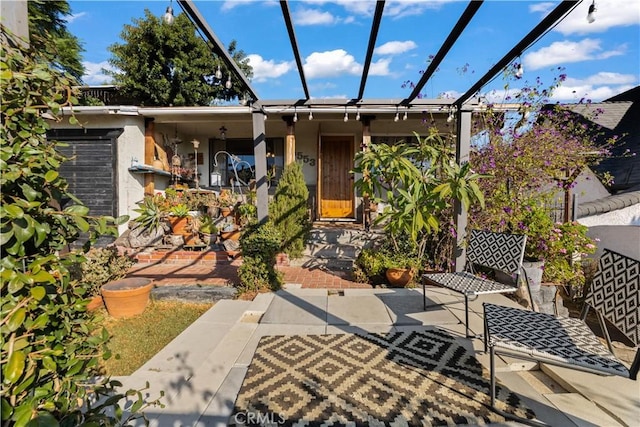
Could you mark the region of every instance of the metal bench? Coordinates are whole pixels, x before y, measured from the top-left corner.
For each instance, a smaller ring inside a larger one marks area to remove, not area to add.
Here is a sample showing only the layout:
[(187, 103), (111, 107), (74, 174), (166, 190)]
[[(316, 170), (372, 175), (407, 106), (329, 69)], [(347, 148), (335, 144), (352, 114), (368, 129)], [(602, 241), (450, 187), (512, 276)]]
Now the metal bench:
[[(640, 351), (637, 347), (640, 341), (640, 261), (625, 256), (605, 249), (579, 319), (562, 317), (488, 303), (484, 303), (485, 339), (485, 351), (490, 351), (491, 407), (498, 412), (495, 406), (495, 354), (501, 354), (517, 358), (561, 366), (597, 374), (616, 375), (636, 379), (640, 365)], [(631, 367), (627, 368), (614, 354), (606, 320), (615, 327), (636, 346), (637, 352)], [(595, 311), (608, 345), (608, 349), (584, 322), (590, 309)]]
[[(521, 273), (526, 241), (526, 235), (512, 234), (478, 230), (471, 230), (469, 245), (467, 249), (465, 271), (452, 273), (431, 273), (422, 275), (423, 299), (423, 309), (427, 310), (426, 286), (430, 285), (443, 287), (462, 294), (465, 302), (465, 318), (466, 336), (471, 337), (469, 326), (469, 310), (468, 306), (470, 298), (476, 299), (480, 294), (503, 293), (509, 293), (517, 291), (519, 277)], [(474, 269), (479, 266), (503, 272), (513, 277), (513, 284), (506, 284), (476, 276)]]

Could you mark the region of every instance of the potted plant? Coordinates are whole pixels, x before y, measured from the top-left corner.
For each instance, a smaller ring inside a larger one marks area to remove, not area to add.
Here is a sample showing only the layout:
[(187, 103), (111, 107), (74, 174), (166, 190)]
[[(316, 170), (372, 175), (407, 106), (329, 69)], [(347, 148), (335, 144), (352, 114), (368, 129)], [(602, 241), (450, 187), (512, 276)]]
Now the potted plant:
[(238, 201), (234, 193), (226, 189), (222, 189), (218, 198), (218, 202), (220, 207), (220, 212), (224, 218), (225, 217), (230, 216), (234, 209)]
[(255, 220), (257, 220), (257, 208), (254, 204), (250, 203), (242, 203), (237, 206), (235, 210), (235, 215), (237, 224), (241, 227), (245, 227)]
[(134, 248), (154, 246), (162, 242), (165, 232), (165, 216), (160, 203), (161, 194), (157, 196), (145, 196), (144, 198), (133, 211), (139, 214), (132, 220), (129, 225), (130, 230), (128, 238), (130, 246)]
[(173, 234), (177, 234), (182, 235), (189, 234), (186, 230), (187, 224), (188, 226), (189, 209), (187, 205), (183, 203), (180, 203), (170, 207), (169, 212), (169, 220)]
[(202, 240), (206, 245), (210, 245), (215, 244), (217, 239), (218, 229), (212, 217), (208, 215), (202, 215), (199, 219), (200, 224), (199, 227), (199, 232)]
[(387, 253), (384, 259), (385, 275), (391, 287), (405, 287), (413, 278), (418, 270), (418, 266), (419, 264), (416, 259), (409, 256), (403, 253)]
[(238, 241), (241, 233), (237, 225), (232, 222), (227, 222), (223, 227), (220, 233), (221, 238), (224, 240), (233, 240)]

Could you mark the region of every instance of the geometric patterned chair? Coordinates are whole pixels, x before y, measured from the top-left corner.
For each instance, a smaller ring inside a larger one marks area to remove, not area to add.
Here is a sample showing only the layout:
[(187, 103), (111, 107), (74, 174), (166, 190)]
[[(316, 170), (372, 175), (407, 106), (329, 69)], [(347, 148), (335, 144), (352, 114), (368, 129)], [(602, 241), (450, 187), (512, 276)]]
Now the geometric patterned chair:
[[(470, 297), (474, 299), (482, 294), (517, 292), (520, 272), (521, 273), (527, 235), (492, 232), (479, 230), (471, 230), (469, 243), (466, 253), (466, 259), (465, 272), (423, 274), (422, 278), (423, 296), (423, 309), (427, 310), (426, 286), (430, 285), (443, 287), (463, 295), (465, 302), (465, 318), (466, 336), (471, 338), (469, 327), (469, 310), (468, 306)], [(505, 284), (479, 277), (473, 273), (476, 266), (480, 266), (498, 270), (515, 277), (514, 285)]]
[[(562, 366), (593, 373), (608, 375), (616, 375), (636, 379), (640, 365), (640, 347), (629, 369), (614, 356), (606, 320), (621, 332), (638, 348), (640, 341), (640, 261), (628, 257), (609, 250), (605, 249), (592, 284), (588, 292), (580, 319), (559, 317), (547, 314), (486, 303), (484, 305), (485, 332), (484, 339), (485, 351), (490, 351), (491, 406), (495, 411), (495, 354), (501, 354), (517, 358)], [(594, 310), (597, 314), (600, 326), (607, 341), (608, 350), (586, 324), (585, 320), (589, 310)]]

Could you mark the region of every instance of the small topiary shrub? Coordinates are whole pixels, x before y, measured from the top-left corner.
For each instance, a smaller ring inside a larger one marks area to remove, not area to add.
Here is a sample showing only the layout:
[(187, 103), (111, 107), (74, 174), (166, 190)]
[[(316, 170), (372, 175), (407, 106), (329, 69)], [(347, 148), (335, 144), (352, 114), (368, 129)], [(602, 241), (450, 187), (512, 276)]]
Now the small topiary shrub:
[(280, 251), (282, 241), (282, 237), (278, 229), (270, 222), (262, 224), (255, 224), (246, 229), (243, 233), (240, 239), (240, 245), (243, 256), (243, 262), (238, 271), (240, 282), (238, 288), (240, 292), (255, 292), (263, 290), (278, 290), (282, 285), (282, 273), (276, 270), (275, 266), (276, 262), (276, 256)]
[(301, 257), (309, 239), (311, 224), (308, 213), (308, 203), (309, 193), (304, 178), (301, 165), (295, 162), (285, 166), (281, 179), (277, 186), (274, 198), (269, 207), (269, 216), (282, 235), (283, 239), (282, 250), (292, 258), (297, 258)]

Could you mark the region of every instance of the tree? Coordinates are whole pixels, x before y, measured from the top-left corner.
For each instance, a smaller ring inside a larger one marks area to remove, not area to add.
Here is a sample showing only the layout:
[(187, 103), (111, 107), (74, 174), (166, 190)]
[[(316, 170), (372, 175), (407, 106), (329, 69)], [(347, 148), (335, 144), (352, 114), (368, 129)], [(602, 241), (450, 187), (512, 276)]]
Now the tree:
[[(108, 333), (102, 329), (95, 314), (87, 312), (90, 284), (71, 278), (70, 267), (86, 261), (84, 253), (98, 236), (117, 233), (116, 225), (124, 222), (129, 218), (92, 217), (79, 200), (68, 192), (68, 184), (57, 172), (64, 159), (56, 149), (56, 142), (47, 140), (46, 133), (49, 127), (45, 114), (51, 118), (59, 115), (62, 107), (76, 103), (71, 90), (72, 81), (41, 59), (40, 53), (15, 43), (13, 36), (5, 31), (0, 51), (0, 88), (2, 92), (0, 139), (0, 184), (2, 188), (0, 210), (0, 367), (3, 379), (0, 385), (2, 426), (42, 425), (112, 425), (128, 421), (119, 405), (125, 394), (115, 394), (116, 381), (95, 381), (99, 360), (109, 357), (107, 346)], [(126, 395), (137, 394), (137, 401), (130, 410), (132, 419), (140, 416), (139, 410), (145, 407), (140, 391), (129, 391)], [(83, 251), (68, 249), (81, 233), (87, 233), (90, 237)], [(71, 200), (63, 209), (63, 200)]]
[(81, 54), (84, 50), (78, 38), (69, 32), (66, 26), (65, 17), (71, 15), (71, 11), (68, 2), (64, 0), (29, 0), (28, 5), (28, 16), (30, 39), (31, 46), (38, 56), (51, 64), (53, 68), (66, 72), (70, 75), (79, 83), (85, 71)]
[[(134, 19), (134, 25), (125, 25), (120, 37), (126, 42), (113, 44), (109, 48), (113, 56), (109, 61), (116, 71), (104, 70), (107, 74), (111, 75), (124, 96), (134, 99), (139, 104), (145, 106), (204, 106), (213, 104), (218, 100), (229, 101), (234, 98), (240, 99), (244, 96), (240, 82), (232, 80), (232, 89), (225, 89), (226, 78), (230, 75), (220, 58), (214, 58), (211, 47), (198, 35), (193, 25), (185, 14), (178, 14), (171, 26), (145, 9), (145, 19)], [(229, 51), (241, 70), (250, 77), (252, 72), (244, 53), (236, 50), (235, 40), (229, 47)], [(215, 72), (219, 67), (222, 72), (223, 79), (215, 79)]]

